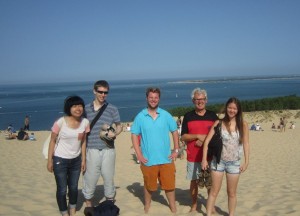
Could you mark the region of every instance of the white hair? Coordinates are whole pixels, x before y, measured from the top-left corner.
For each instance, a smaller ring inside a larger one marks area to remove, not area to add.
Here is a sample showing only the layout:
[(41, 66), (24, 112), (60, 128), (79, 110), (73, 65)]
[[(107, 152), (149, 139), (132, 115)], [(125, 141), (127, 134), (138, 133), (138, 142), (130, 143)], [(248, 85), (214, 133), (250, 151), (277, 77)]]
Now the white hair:
[(196, 88), (192, 91), (191, 95), (191, 99), (194, 99), (195, 94), (203, 94), (206, 98), (207, 100), (208, 96), (207, 98), (207, 94), (206, 90), (198, 88)]

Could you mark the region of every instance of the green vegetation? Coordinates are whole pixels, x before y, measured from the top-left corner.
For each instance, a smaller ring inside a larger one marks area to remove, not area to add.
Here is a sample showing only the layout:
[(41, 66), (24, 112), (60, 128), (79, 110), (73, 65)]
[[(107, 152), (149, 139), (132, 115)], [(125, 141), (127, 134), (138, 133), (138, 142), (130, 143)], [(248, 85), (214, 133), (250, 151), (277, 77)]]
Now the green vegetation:
[[(286, 109), (295, 110), (300, 109), (300, 97), (299, 97), (295, 95), (292, 95), (288, 96), (272, 98), (267, 98), (254, 100), (250, 101), (246, 100), (245, 101), (241, 101), (243, 111), (246, 112), (258, 111), (279, 110), (288, 110)], [(195, 108), (192, 106), (188, 107), (178, 107), (167, 110), (174, 116), (182, 116), (187, 112), (192, 110)], [(207, 109), (215, 112), (218, 113), (222, 112), (224, 108), (224, 104), (214, 104), (210, 105), (207, 105)]]

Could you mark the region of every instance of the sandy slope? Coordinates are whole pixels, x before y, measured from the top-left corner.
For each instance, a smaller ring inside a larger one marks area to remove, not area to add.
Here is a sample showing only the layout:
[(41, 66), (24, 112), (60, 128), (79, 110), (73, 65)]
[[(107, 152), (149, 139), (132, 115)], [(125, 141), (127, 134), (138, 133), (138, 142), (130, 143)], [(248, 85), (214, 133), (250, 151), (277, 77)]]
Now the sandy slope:
[[(250, 138), (251, 150), (250, 165), (247, 171), (241, 175), (238, 191), (238, 200), (237, 215), (300, 215), (300, 189), (299, 185), (300, 175), (298, 168), (300, 160), (300, 124), (299, 111), (288, 111), (283, 113), (275, 112), (250, 113), (245, 116), (249, 123), (259, 121), (264, 131), (258, 132), (250, 131)], [(0, 215), (11, 216), (18, 216), (41, 215), (48, 216), (59, 215), (55, 197), (56, 186), (53, 175), (46, 171), (46, 162), (41, 154), (43, 141), (47, 138), (48, 131), (40, 131), (35, 133), (38, 141), (28, 141), (6, 140), (3, 131), (0, 135), (0, 192), (1, 196), (0, 203)], [(115, 181), (117, 188), (117, 204), (121, 210), (121, 215), (136, 216), (143, 215), (143, 182), (139, 165), (134, 162), (129, 132), (123, 132), (117, 139), (117, 160)], [(176, 178), (176, 195), (178, 215), (202, 215), (205, 211), (203, 204), (197, 213), (189, 213), (189, 182), (185, 179), (186, 171), (186, 160), (176, 160), (177, 169)], [(153, 196), (153, 200), (149, 215), (171, 215), (169, 211), (163, 191), (157, 191)], [(288, 129), (284, 132), (275, 132), (270, 129), (272, 121), (278, 124), (281, 115), (286, 115), (289, 121), (296, 121), (296, 130)], [(227, 200), (225, 187), (223, 187), (217, 201), (217, 208), (219, 215), (227, 215)], [(82, 179), (80, 179), (80, 188), (77, 215), (83, 215), (84, 205), (81, 192), (82, 184)], [(103, 199), (103, 189), (101, 178), (97, 188), (96, 201)], [(205, 203), (207, 196), (204, 190), (200, 190), (199, 203)]]

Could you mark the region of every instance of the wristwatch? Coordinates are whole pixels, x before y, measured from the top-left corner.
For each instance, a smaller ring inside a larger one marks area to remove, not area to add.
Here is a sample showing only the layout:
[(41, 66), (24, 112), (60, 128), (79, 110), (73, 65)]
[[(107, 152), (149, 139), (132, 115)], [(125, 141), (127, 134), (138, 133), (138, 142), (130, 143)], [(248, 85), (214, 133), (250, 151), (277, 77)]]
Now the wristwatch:
[(174, 151), (175, 153), (179, 153), (179, 149), (174, 149)]

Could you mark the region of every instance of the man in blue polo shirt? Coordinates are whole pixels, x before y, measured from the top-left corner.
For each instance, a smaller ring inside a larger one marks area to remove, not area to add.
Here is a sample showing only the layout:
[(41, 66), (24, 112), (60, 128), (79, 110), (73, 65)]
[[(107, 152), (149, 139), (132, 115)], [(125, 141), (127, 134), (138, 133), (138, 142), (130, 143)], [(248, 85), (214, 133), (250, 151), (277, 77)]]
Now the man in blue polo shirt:
[[(175, 160), (178, 154), (179, 143), (179, 139), (176, 122), (168, 112), (158, 107), (160, 99), (160, 89), (151, 87), (147, 89), (146, 94), (147, 104), (147, 108), (143, 109), (136, 117), (131, 128), (132, 137), (131, 135), (132, 141), (137, 157), (141, 164), (141, 169), (144, 179), (144, 210), (147, 214), (150, 207), (152, 193), (157, 190), (157, 181), (158, 179), (162, 190), (164, 190), (169, 203), (170, 209), (173, 213), (176, 213), (175, 196), (175, 165), (173, 160)], [(171, 151), (169, 134), (171, 131), (175, 150)], [(141, 136), (141, 141), (139, 146), (139, 141), (138, 136)]]

